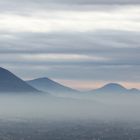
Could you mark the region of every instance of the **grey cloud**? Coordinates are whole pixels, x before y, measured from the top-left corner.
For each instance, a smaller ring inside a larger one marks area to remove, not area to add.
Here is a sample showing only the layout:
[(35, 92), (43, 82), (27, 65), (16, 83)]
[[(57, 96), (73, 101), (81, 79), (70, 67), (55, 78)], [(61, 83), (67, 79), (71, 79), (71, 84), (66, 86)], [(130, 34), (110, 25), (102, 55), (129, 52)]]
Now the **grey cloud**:
[[(1, 66), (6, 67), (10, 69), (25, 78), (33, 76), (31, 77), (47, 76), (55, 78), (60, 78), (83, 79), (106, 80), (121, 80), (128, 81), (126, 80), (135, 81), (140, 81), (139, 73), (140, 67), (140, 45), (139, 47), (140, 42), (139, 38), (140, 34), (139, 32), (125, 31), (113, 31), (103, 30), (101, 31), (82, 33), (77, 32), (73, 33), (27, 33), (9, 33), (1, 34), (0, 44), (0, 60)], [(75, 60), (64, 61), (54, 60), (56, 61), (46, 60), (40, 61), (36, 60), (34, 61), (29, 59), (26, 60), (18, 56), (30, 54), (32, 56), (38, 54), (51, 54), (49, 53), (60, 54), (74, 54), (90, 56), (96, 56), (106, 58), (107, 60), (96, 61), (89, 60), (85, 60), (81, 61)], [(34, 72), (30, 71), (34, 69)]]
[(115, 31), (101, 30), (103, 31), (92, 32), (82, 33), (78, 32), (72, 33), (24, 33), (14, 33), (8, 34), (12, 37), (11, 38), (7, 38), (8, 32), (6, 36), (2, 37), (1, 37), (0, 41), (1, 43), (0, 52), (3, 53), (55, 53), (67, 53), (86, 54), (101, 54), (99, 53), (106, 54), (110, 54), (114, 52), (116, 54), (112, 54), (114, 55), (130, 52), (135, 54), (139, 53), (139, 48), (140, 39), (139, 41), (140, 34), (139, 32), (127, 31)]
[[(140, 80), (139, 72), (140, 68), (138, 65), (138, 67), (128, 66), (118, 66), (114, 65), (112, 66), (103, 66), (85, 67), (55, 67), (58, 69), (52, 69), (47, 71), (47, 73), (50, 77), (54, 77), (66, 79), (77, 79), (82, 80), (82, 79), (86, 80), (101, 81), (128, 81), (139, 82)], [(63, 70), (63, 74), (62, 72)]]
[(74, 0), (70, 1), (64, 0), (49, 0), (55, 2), (57, 1), (59, 4), (59, 2), (69, 4), (139, 4), (140, 3), (139, 0), (132, 0), (134, 1), (130, 0)]
[(103, 10), (108, 11), (106, 10), (113, 9), (111, 10), (118, 8), (118, 6), (131, 5), (139, 5), (140, 3), (140, 1), (138, 0), (69, 0), (71, 1), (67, 0), (23, 0), (25, 1), (19, 0), (3, 0), (5, 1), (0, 1), (0, 11), (1, 13), (4, 12), (12, 14), (12, 13), (21, 14), (27, 16), (27, 15), (29, 16), (31, 12), (35, 11), (36, 10)]
[(13, 5), (17, 6), (16, 5), (17, 3), (28, 4), (47, 4), (51, 3), (64, 4), (140, 4), (140, 1), (138, 0), (132, 0), (134, 1), (130, 0), (69, 0), (71, 1), (65, 0), (29, 0), (31, 1), (27, 0), (23, 0), (25, 1), (19, 0), (4, 0), (6, 1), (1, 1), (0, 3), (3, 4), (14, 3)]
[(132, 0), (134, 1), (130, 0), (69, 0), (71, 1), (65, 0), (40, 0), (42, 1), (38, 0), (34, 1), (36, 0), (33, 1), (39, 3), (40, 2), (55, 3), (71, 4), (136, 4), (140, 3), (139, 0)]
[(48, 65), (39, 66), (33, 65), (23, 65), (17, 66), (10, 64), (12, 65), (7, 65), (3, 64), (2, 66), (5, 66), (13, 72), (24, 79), (31, 79), (39, 77), (49, 77), (53, 79), (59, 79), (80, 80), (102, 81), (106, 81), (111, 82), (109, 81), (117, 82), (121, 81), (130, 82), (140, 82), (140, 78), (139, 73), (140, 68), (139, 66), (135, 67), (131, 66), (118, 66), (114, 65), (110, 66), (109, 65), (103, 66), (85, 67), (87, 66), (67, 66), (61, 65), (51, 66), (51, 67)]
[[(139, 74), (140, 68), (140, 45), (140, 32), (132, 31), (99, 30), (94, 32), (70, 32), (60, 32), (42, 33), (12, 32), (8, 32), (0, 31), (0, 65), (12, 71), (16, 74), (26, 79), (39, 77), (46, 76), (53, 78), (68, 79), (92, 80), (113, 81), (129, 81), (140, 82), (140, 78)], [(23, 0), (25, 1), (17, 0), (4, 0), (0, 2), (0, 12), (11, 13), (18, 14), (22, 14), (22, 16), (31, 16), (34, 11), (43, 10), (47, 11), (50, 10), (63, 10), (64, 13), (66, 9), (67, 10), (82, 10), (80, 11), (87, 10), (114, 10), (114, 8), (118, 9), (122, 6), (132, 5), (139, 6), (140, 2), (139, 0), (69, 0)], [(104, 60), (96, 61), (90, 60), (85, 60), (81, 61), (77, 60), (61, 61), (57, 60), (53, 61), (47, 59), (42, 61), (36, 60), (25, 59), (19, 56), (26, 55), (27, 54), (31, 56), (39, 54), (63, 54), (67, 55), (74, 54), (83, 55), (91, 57), (101, 57), (106, 59)], [(138, 25), (140, 20), (136, 17), (136, 19), (131, 20), (137, 20)]]

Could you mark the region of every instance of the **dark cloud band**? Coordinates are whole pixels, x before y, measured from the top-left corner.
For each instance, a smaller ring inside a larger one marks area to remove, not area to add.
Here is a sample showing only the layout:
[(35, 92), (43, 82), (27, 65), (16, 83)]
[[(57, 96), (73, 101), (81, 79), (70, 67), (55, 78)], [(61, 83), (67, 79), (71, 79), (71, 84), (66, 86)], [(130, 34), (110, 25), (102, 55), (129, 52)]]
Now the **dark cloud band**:
[[(46, 75), (50, 77), (59, 78), (66, 79), (64, 78), (79, 79), (110, 80), (121, 80), (128, 81), (126, 80), (135, 81), (140, 81), (138, 75), (140, 68), (140, 49), (139, 45), (140, 43), (139, 36), (140, 38), (140, 33), (131, 31), (99, 30), (101, 31), (81, 33), (77, 32), (65, 33), (60, 32), (58, 33), (9, 33), (10, 36), (14, 36), (10, 38), (0, 39), (0, 62), (2, 66), (9, 68), (18, 73), (22, 76), (26, 77), (30, 76), (35, 77), (36, 75), (41, 76)], [(55, 54), (59, 56), (55, 61), (53, 57)], [(30, 73), (30, 69), (34, 69), (37, 70), (33, 73)], [(73, 59), (74, 54), (79, 55)], [(50, 57), (47, 56), (49, 55), (54, 54)], [(62, 59), (60, 59), (62, 54)]]

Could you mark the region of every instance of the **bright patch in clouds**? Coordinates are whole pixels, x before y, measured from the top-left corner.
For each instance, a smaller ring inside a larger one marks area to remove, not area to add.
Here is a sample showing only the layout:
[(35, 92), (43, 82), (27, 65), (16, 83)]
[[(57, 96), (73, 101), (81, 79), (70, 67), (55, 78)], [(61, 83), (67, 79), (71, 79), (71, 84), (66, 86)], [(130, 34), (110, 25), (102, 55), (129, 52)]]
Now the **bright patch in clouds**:
[(73, 31), (79, 31), (83, 32), (99, 30), (104, 29), (123, 30), (136, 31), (140, 31), (140, 23), (139, 25), (140, 16), (139, 18), (140, 12), (140, 8), (139, 6), (135, 7), (131, 6), (129, 7), (125, 6), (127, 7), (121, 8), (118, 10), (104, 11), (93, 11), (95, 10), (87, 11), (45, 11), (41, 12), (39, 11), (34, 13), (30, 13), (28, 16), (24, 15), (6, 14), (0, 14), (0, 30), (2, 31), (23, 32), (56, 32), (60, 31), (64, 32)]
[(37, 61), (61, 61), (59, 62), (64, 61), (68, 61), (66, 62), (71, 61), (100, 61), (107, 60), (107, 58), (100, 57), (96, 56), (88, 56), (84, 55), (72, 54), (37, 54), (35, 55), (21, 55), (21, 58), (25, 59), (23, 60), (28, 60), (32, 61), (30, 60), (34, 61), (32, 60)]

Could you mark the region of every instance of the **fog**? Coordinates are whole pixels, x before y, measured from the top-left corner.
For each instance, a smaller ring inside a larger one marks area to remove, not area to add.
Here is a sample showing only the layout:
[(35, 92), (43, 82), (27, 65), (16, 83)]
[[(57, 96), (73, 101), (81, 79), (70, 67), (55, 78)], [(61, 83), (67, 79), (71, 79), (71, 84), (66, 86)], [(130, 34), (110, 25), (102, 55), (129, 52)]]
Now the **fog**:
[(1, 95), (0, 98), (0, 119), (33, 119), (54, 120), (89, 120), (118, 121), (140, 121), (140, 114), (139, 110), (140, 104), (140, 95), (138, 94), (109, 94), (87, 95), (83, 94), (79, 95), (64, 97), (63, 96), (59, 97), (60, 96), (42, 95), (11, 95), (5, 94), (7, 95)]

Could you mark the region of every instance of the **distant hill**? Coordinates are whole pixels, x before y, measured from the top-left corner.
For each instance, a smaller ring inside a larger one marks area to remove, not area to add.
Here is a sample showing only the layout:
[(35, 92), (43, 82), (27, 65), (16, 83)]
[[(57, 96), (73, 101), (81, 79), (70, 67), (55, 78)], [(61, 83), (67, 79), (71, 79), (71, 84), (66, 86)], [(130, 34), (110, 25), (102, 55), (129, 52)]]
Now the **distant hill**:
[(29, 85), (33, 86), (33, 87), (45, 92), (56, 93), (74, 93), (78, 92), (78, 91), (63, 85), (48, 78), (37, 78), (39, 79), (29, 80), (31, 81), (26, 81)]
[(30, 92), (38, 92), (40, 91), (31, 86), (26, 83), (26, 82), (19, 78), (15, 75), (9, 71), (5, 69), (0, 67), (0, 93), (4, 93), (6, 92), (10, 93), (12, 92), (14, 93), (19, 92), (17, 93), (21, 92), (25, 92), (23, 93)]
[(89, 93), (140, 93), (140, 91), (137, 89), (127, 89), (121, 85), (116, 83), (111, 83), (107, 84), (100, 88), (93, 90), (89, 91)]

